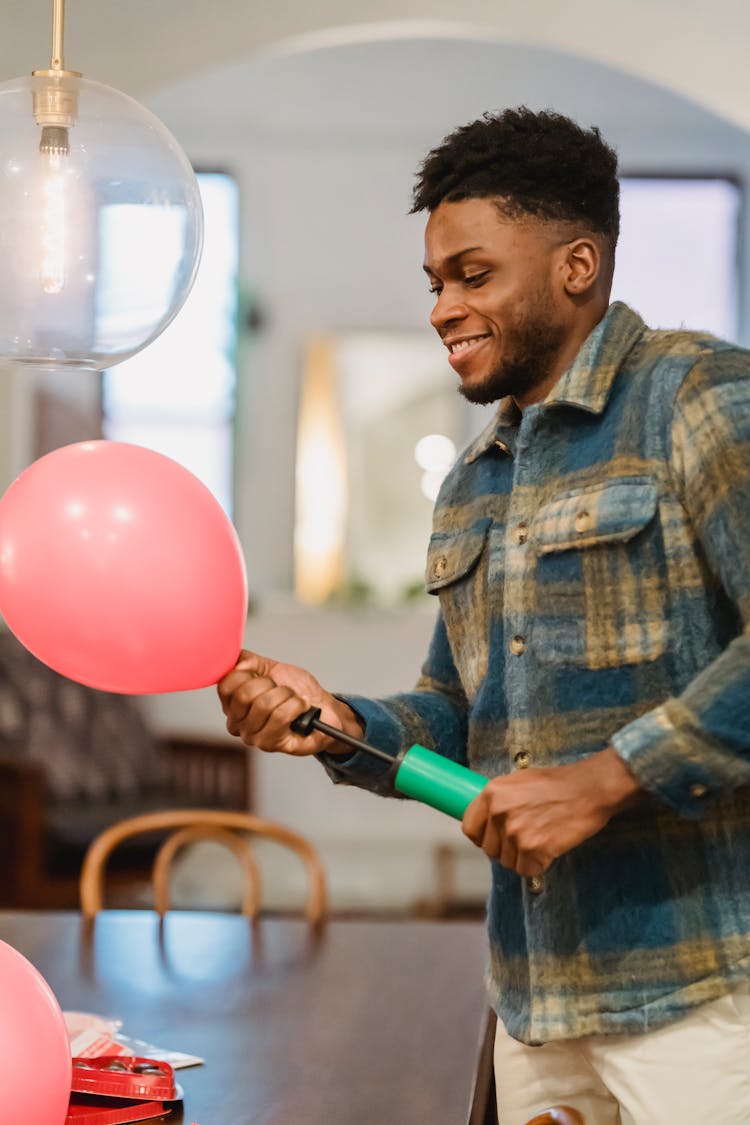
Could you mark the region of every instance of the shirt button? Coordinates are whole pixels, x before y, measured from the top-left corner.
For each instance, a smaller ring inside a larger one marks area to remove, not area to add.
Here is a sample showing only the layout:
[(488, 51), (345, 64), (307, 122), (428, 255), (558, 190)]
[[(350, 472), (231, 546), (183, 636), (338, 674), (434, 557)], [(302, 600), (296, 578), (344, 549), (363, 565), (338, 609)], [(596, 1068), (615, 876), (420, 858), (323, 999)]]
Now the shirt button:
[(518, 545), (523, 545), (527, 542), (528, 536), (528, 526), (524, 523), (519, 523), (515, 531), (515, 540)]
[(530, 761), (530, 753), (527, 751), (520, 751), (514, 755), (514, 762), (518, 769), (523, 769), (528, 768)]
[(690, 795), (694, 798), (703, 798), (708, 792), (708, 787), (702, 783), (693, 783), (690, 787)]
[(521, 635), (515, 635), (510, 642), (510, 651), (515, 655), (519, 656), (524, 653), (526, 645), (525, 637)]
[(536, 895), (541, 893), (544, 888), (543, 878), (540, 876), (531, 876), (526, 881), (527, 888), (530, 893)]
[(440, 578), (445, 572), (447, 568), (447, 560), (446, 556), (440, 556), (434, 563), (432, 569), (432, 576), (435, 578)]
[(575, 529), (578, 534), (582, 534), (591, 529), (592, 523), (591, 518), (588, 511), (583, 510), (578, 512), (575, 519)]

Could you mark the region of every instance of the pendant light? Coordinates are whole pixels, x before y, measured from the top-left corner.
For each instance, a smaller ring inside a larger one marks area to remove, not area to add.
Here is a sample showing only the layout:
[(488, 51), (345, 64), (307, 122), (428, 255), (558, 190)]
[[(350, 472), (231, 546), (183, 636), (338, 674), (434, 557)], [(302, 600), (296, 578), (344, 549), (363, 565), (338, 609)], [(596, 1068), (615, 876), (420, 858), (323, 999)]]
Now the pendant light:
[(64, 67), (64, 0), (54, 0), (51, 67), (0, 84), (0, 358), (53, 371), (68, 368), (102, 370), (134, 355), (160, 334), (181, 308), (194, 280), (202, 244), (203, 218), (198, 183), (187, 157), (163, 123), (129, 96)]

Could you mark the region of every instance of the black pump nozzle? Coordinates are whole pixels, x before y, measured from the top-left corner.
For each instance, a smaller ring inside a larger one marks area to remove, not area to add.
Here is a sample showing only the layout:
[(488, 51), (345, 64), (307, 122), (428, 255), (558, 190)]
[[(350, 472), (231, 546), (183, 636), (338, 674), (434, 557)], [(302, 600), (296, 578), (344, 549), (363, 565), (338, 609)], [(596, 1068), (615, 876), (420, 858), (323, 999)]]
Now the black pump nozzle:
[(304, 736), (308, 735), (316, 730), (348, 745), (378, 758), (392, 765), (395, 759), (386, 752), (319, 720), (321, 709), (312, 706), (289, 724), (294, 732)]

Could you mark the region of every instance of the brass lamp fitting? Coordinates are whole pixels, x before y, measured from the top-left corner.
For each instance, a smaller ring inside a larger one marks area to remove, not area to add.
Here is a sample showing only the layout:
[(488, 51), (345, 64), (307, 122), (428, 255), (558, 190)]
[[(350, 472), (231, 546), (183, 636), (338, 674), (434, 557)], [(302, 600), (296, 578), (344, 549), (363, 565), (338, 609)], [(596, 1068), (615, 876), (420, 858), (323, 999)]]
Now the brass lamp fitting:
[(64, 25), (64, 0), (53, 0), (53, 27), (52, 52), (50, 69), (32, 71), (32, 77), (47, 80), (36, 83), (33, 92), (33, 109), (35, 120), (42, 128), (39, 150), (44, 155), (67, 155), (69, 151), (68, 129), (75, 124), (77, 117), (77, 91), (74, 83), (66, 80), (83, 77), (80, 71), (65, 70), (63, 59)]

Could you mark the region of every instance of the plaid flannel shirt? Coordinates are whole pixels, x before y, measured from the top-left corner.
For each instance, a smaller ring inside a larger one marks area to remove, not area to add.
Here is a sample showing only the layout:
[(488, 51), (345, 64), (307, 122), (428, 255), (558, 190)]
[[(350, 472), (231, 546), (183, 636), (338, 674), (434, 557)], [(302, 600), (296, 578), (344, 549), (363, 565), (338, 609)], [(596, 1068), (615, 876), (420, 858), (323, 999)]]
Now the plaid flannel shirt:
[[(649, 330), (637, 314), (619, 302), (611, 306), (546, 400), (519, 413), (510, 399), (452, 469), (438, 497), (428, 554), (427, 587), (441, 602), (427, 661), (415, 691), (381, 700), (345, 697), (366, 722), (366, 738), (395, 754), (417, 741), (492, 778), (520, 768), (573, 762), (613, 744), (648, 795), (553, 865), (542, 879), (525, 880), (494, 862), (488, 911), (490, 1000), (512, 1036), (531, 1043), (602, 1033), (636, 1033), (667, 1023), (750, 974), (750, 353), (707, 335)], [(393, 794), (392, 773), (361, 753), (345, 759), (323, 755), (333, 779)]]

